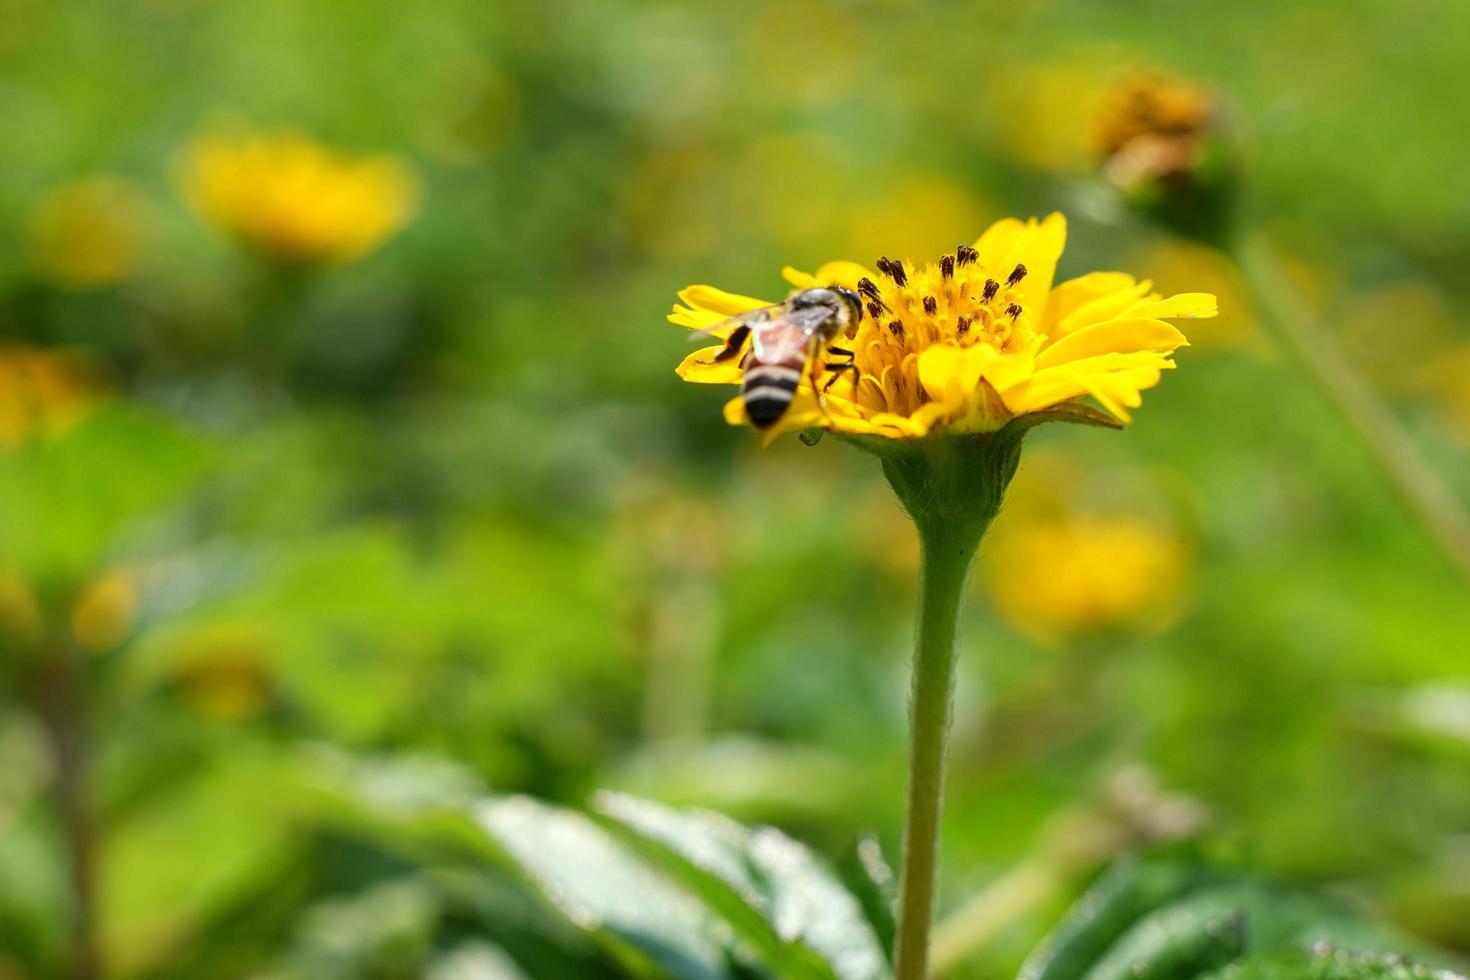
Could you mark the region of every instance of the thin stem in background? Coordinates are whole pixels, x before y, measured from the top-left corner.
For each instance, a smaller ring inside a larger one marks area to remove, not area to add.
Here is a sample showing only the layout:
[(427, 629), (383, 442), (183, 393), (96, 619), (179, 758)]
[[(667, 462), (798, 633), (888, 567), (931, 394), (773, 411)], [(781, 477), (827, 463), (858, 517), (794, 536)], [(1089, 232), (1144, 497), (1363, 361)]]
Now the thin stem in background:
[(948, 737), (951, 721), (956, 658), (955, 643), (961, 601), (977, 542), (953, 539), (943, 534), (925, 530), (920, 526), (922, 556), (911, 706), (911, 729), (908, 795), (901, 870), (895, 958), (897, 980), (924, 980), (928, 975), (929, 936), (932, 924), (938, 865), (940, 827)]
[(90, 760), (84, 692), (82, 688), (80, 654), (70, 643), (57, 645), (48, 655), (41, 669), (38, 705), (40, 718), (52, 753), (54, 770), (52, 794), (66, 850), (69, 910), (68, 967), (71, 980), (94, 980), (101, 974), (96, 939), (96, 831), (91, 812), (88, 785)]
[(1068, 883), (1071, 868), (1062, 867), (1052, 854), (1042, 853), (1029, 858), (993, 882), (939, 924), (934, 934), (933, 958), (936, 971), (943, 972), (956, 966), (975, 950), (983, 947), (1009, 928), (1031, 914), (1062, 891)]
[(1322, 326), (1285, 273), (1271, 246), (1260, 235), (1247, 235), (1232, 249), (1258, 309), (1271, 321), (1286, 347), (1318, 389), (1350, 425), (1416, 517), (1420, 520), (1461, 575), (1470, 583), (1470, 518), (1440, 474), (1428, 462), (1377, 394), (1345, 356), (1333, 336)]

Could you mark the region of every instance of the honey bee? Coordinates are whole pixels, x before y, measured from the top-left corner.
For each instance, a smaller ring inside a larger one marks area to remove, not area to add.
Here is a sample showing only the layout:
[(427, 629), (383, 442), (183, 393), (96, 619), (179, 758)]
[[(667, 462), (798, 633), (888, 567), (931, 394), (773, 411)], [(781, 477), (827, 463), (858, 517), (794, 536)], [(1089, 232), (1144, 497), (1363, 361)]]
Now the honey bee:
[[(769, 429), (788, 411), (800, 383), (809, 373), (814, 387), (822, 370), (834, 372), (817, 394), (821, 406), (823, 394), (846, 372), (857, 373), (853, 352), (833, 345), (839, 335), (853, 336), (862, 316), (862, 303), (858, 292), (839, 285), (796, 290), (784, 302), (739, 314), (712, 328), (711, 333), (730, 327), (723, 349), (708, 363), (719, 363), (741, 356), (742, 396), (748, 419), (759, 429)], [(829, 354), (845, 357), (846, 361), (828, 362), (823, 359)]]

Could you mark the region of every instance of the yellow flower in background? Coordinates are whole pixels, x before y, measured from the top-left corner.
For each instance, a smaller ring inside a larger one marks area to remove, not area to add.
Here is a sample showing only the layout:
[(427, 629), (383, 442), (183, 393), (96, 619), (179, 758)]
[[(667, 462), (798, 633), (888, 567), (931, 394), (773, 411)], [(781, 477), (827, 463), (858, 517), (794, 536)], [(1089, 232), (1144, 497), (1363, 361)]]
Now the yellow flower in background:
[[(875, 273), (854, 262), (830, 262), (812, 275), (788, 267), (782, 274), (797, 290), (838, 285), (859, 293), (865, 310), (851, 336), (837, 338), (836, 345), (853, 352), (854, 372), (843, 372), (819, 400), (819, 392), (832, 378), (804, 371), (791, 406), (768, 431), (768, 439), (787, 431), (821, 427), (843, 434), (915, 441), (934, 431), (981, 433), (996, 431), (1012, 419), (1092, 397), (1120, 425), (1173, 362), (1170, 355), (1188, 341), (1166, 318), (1215, 316), (1215, 297), (1199, 292), (1164, 298), (1151, 291), (1151, 283), (1120, 272), (1095, 272), (1053, 287), (1054, 270), (1065, 245), (1066, 221), (1055, 213), (1043, 221), (1007, 219), (993, 224), (976, 242), (925, 266), (880, 257)], [(769, 302), (697, 284), (682, 291), (669, 321), (725, 339), (731, 329), (728, 317), (769, 306)], [(723, 344), (695, 351), (677, 369), (691, 383), (739, 384), (743, 377), (739, 357), (714, 362)], [(739, 396), (726, 405), (726, 420), (738, 426), (748, 421)]]
[(0, 655), (4, 654), (11, 645), (26, 645), (39, 638), (43, 627), (40, 605), (29, 583), (13, 570), (0, 566)]
[(1011, 505), (991, 528), (980, 562), (982, 581), (998, 611), (1018, 630), (1040, 642), (1053, 643), (1070, 636), (1119, 630), (1146, 631), (1168, 625), (1178, 613), (1192, 562), (1192, 550), (1176, 529), (1129, 504), (1097, 505), (1096, 495), (1078, 491), (1086, 482), (1086, 472), (1068, 459), (1039, 453), (1021, 468)]
[(141, 189), (129, 181), (114, 177), (95, 176), (58, 185), (41, 193), (28, 218), (28, 235), (33, 261), (40, 275), (63, 288), (84, 289), (107, 285), (123, 280), (133, 271), (142, 250), (149, 209)]
[(132, 577), (123, 571), (116, 570), (105, 573), (86, 585), (72, 608), (72, 632), (80, 649), (93, 653), (106, 652), (121, 643), (132, 630), (138, 612), (139, 596), (137, 587)]
[(268, 639), (252, 626), (224, 623), (207, 627), (186, 638), (177, 653), (179, 660), (174, 675), (178, 698), (200, 717), (221, 722), (236, 722), (256, 716), (266, 708), (272, 696), (274, 682), (269, 668), (270, 646)]
[(1207, 92), (1186, 82), (1160, 73), (1143, 73), (1126, 80), (1110, 96), (1101, 112), (1096, 129), (1097, 148), (1110, 180), (1121, 187), (1131, 187), (1150, 179), (1192, 172), (1203, 163), (1204, 141), (1217, 116), (1215, 102)]
[(405, 225), (416, 210), (420, 190), (415, 175), (401, 160), (387, 156), (356, 157), (336, 152), (302, 134), (285, 130), (241, 134), (209, 133), (196, 138), (187, 149), (180, 168), (180, 180), (189, 202), (202, 217), (261, 254), (285, 263), (346, 263), (374, 249)]
[(1470, 375), (1470, 342), (1462, 342), (1443, 351), (1434, 361), (1423, 380), (1429, 392), (1463, 444), (1470, 446), (1470, 386), (1466, 380)]
[(1180, 542), (1159, 526), (1133, 515), (1105, 517), (1079, 516), (1063, 520), (1042, 520), (1009, 528), (1001, 521), (989, 539), (983, 561), (986, 585), (999, 611), (1022, 632), (1041, 640), (1138, 624), (1170, 611), (1186, 561)]
[(89, 415), (100, 401), (101, 385), (75, 355), (20, 346), (0, 347), (0, 449), (19, 449), (35, 441), (57, 437), (64, 434)]

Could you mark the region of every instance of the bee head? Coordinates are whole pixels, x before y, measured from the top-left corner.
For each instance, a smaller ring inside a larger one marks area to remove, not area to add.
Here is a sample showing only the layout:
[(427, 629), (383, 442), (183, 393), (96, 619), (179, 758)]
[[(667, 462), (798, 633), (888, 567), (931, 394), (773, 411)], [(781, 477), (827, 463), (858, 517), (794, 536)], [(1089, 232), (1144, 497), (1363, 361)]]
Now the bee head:
[(845, 286), (835, 284), (828, 288), (840, 297), (848, 305), (851, 315), (851, 319), (855, 323), (861, 320), (862, 314), (862, 300), (858, 293), (854, 290)]

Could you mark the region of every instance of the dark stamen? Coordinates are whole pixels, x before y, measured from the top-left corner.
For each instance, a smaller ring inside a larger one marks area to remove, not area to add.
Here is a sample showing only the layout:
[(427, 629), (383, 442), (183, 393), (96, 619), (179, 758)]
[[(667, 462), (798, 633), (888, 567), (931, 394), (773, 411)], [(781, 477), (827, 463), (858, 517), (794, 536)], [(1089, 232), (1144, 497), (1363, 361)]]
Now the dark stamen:
[(869, 314), (874, 320), (878, 320), (885, 308), (878, 302), (874, 301), (868, 303), (866, 308)]
[(901, 342), (904, 338), (904, 328), (902, 322), (898, 320), (893, 320), (888, 324), (888, 328), (891, 334)]
[(1007, 286), (1014, 286), (1022, 280), (1027, 273), (1026, 267), (1022, 264), (1018, 263), (1007, 280)]
[(943, 279), (951, 279), (954, 273), (956, 258), (951, 255), (944, 255), (939, 262)]
[(880, 299), (880, 291), (874, 282), (866, 277), (863, 277), (858, 280), (857, 286), (858, 292), (862, 295), (872, 300), (876, 300)]
[(878, 260), (877, 265), (879, 271), (887, 275), (900, 287), (907, 284), (906, 272), (901, 261), (892, 260), (884, 256)]
[(957, 318), (957, 336), (964, 336), (970, 328), (972, 321), (971, 317), (961, 316)]
[(937, 311), (937, 302), (934, 296), (925, 296), (923, 299), (923, 307), (926, 313), (933, 316)]
[(978, 258), (978, 253), (973, 247), (966, 245), (959, 245), (956, 250), (956, 261), (959, 266), (964, 266), (975, 262)]
[(1018, 319), (1022, 312), (1022, 307), (1016, 304), (1012, 303), (1007, 308), (1005, 312), (1012, 318), (1013, 322)]
[(989, 302), (994, 298), (1000, 287), (998, 282), (993, 279), (986, 279), (982, 296), (984, 302)]

